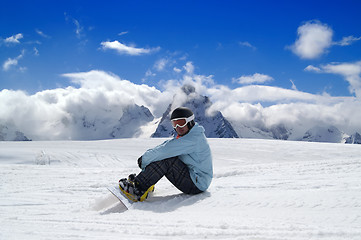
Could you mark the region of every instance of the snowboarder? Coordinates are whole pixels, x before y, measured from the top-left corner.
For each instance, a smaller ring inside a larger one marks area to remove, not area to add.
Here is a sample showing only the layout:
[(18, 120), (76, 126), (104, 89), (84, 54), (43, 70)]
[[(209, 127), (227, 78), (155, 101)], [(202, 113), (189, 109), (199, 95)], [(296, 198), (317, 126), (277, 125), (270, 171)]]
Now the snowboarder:
[(185, 194), (197, 194), (205, 191), (210, 185), (213, 175), (212, 158), (210, 148), (204, 133), (204, 128), (194, 121), (194, 114), (189, 108), (181, 107), (174, 110), (171, 115), (171, 122), (173, 127), (177, 133), (177, 136), (170, 140), (166, 141), (152, 149), (147, 150), (138, 160), (138, 165), (142, 170), (138, 175), (134, 174), (129, 175), (128, 179), (124, 178), (119, 180), (119, 184), (120, 188), (128, 197), (134, 201), (143, 201), (147, 196), (149, 192), (153, 190), (155, 184), (164, 176), (176, 187)]

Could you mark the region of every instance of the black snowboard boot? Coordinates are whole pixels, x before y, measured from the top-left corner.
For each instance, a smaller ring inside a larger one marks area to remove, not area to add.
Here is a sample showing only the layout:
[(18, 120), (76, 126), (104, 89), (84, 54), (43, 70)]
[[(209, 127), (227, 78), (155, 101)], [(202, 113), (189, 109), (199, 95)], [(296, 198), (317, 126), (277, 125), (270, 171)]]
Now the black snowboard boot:
[(124, 178), (119, 180), (119, 186), (121, 191), (131, 200), (135, 202), (139, 201), (143, 201), (147, 198), (149, 193), (154, 191), (154, 185), (149, 188), (148, 190), (144, 191), (140, 189), (138, 185), (135, 181), (136, 174), (133, 174), (129, 175), (128, 179)]

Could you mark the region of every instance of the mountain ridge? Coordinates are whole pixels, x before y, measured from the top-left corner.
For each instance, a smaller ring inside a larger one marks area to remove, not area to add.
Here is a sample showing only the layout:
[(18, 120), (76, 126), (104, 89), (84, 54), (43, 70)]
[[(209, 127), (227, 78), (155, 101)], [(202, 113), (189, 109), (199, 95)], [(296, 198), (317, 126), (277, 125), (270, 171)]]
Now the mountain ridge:
[(170, 115), (172, 111), (176, 108), (181, 106), (190, 108), (193, 112), (195, 116), (195, 122), (197, 122), (205, 128), (205, 133), (206, 137), (211, 138), (238, 138), (237, 134), (227, 119), (219, 111), (209, 114), (208, 111), (212, 104), (208, 97), (197, 94), (194, 87), (190, 85), (185, 85), (180, 89), (183, 90), (177, 94), (183, 95), (182, 97), (174, 96), (173, 102), (169, 104), (160, 121), (156, 130), (151, 137), (169, 137), (174, 135), (175, 133), (170, 121)]
[[(309, 128), (300, 128), (294, 129), (281, 123), (270, 126), (261, 126), (246, 124), (240, 121), (229, 120), (223, 115), (221, 111), (211, 111), (213, 105), (208, 96), (203, 96), (197, 92), (195, 87), (189, 84), (184, 84), (173, 97), (173, 101), (168, 106), (160, 118), (154, 116), (148, 107), (134, 103), (124, 106), (107, 106), (89, 105), (86, 109), (80, 108), (76, 111), (68, 110), (66, 118), (63, 118), (53, 125), (53, 129), (59, 136), (53, 136), (49, 135), (49, 139), (45, 138), (37, 139), (37, 136), (29, 136), (38, 140), (47, 140), (51, 139), (60, 140), (68, 139), (75, 140), (92, 140), (145, 137), (152, 137), (157, 138), (174, 136), (175, 132), (170, 121), (170, 114), (176, 108), (182, 106), (190, 108), (195, 113), (195, 121), (204, 127), (206, 137), (211, 138), (242, 138), (265, 139), (273, 139), (299, 141), (324, 142), (355, 144), (361, 144), (361, 136), (357, 131), (351, 135), (344, 134), (343, 130), (331, 125), (328, 126), (316, 125)], [(0, 141), (29, 141), (30, 139), (27, 133), (18, 128), (11, 120), (6, 121), (2, 120), (0, 123)]]

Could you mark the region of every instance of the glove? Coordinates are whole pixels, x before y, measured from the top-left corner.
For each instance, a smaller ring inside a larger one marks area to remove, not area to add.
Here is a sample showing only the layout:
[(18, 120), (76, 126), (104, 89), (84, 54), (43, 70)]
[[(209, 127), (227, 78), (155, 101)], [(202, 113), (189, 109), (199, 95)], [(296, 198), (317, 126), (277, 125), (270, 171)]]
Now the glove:
[(139, 157), (137, 161), (138, 163), (139, 168), (141, 168), (142, 162), (142, 157), (143, 156)]

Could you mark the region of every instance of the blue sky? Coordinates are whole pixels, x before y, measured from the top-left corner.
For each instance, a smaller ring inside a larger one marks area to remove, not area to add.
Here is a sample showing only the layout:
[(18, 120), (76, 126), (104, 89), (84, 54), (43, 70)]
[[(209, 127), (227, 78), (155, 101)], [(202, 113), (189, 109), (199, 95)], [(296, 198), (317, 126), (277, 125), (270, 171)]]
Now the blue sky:
[[(272, 86), (315, 94), (327, 93), (333, 96), (355, 96), (352, 85), (345, 77), (349, 74), (333, 69), (343, 64), (360, 65), (361, 57), (361, 16), (359, 12), (361, 5), (360, 1), (163, 1), (10, 1), (6, 0), (1, 2), (0, 17), (0, 89), (23, 90), (31, 94), (48, 89), (63, 88), (74, 84), (62, 74), (99, 70), (111, 73), (137, 84), (145, 84), (161, 89), (162, 81), (180, 78), (180, 73), (188, 61), (192, 63), (196, 73), (206, 76), (212, 75), (213, 83), (227, 86), (232, 89), (242, 86), (253, 84)], [(297, 40), (300, 46), (296, 49)]]
[(185, 98), (180, 91), (180, 86), (191, 83), (198, 93), (209, 97), (212, 103), (209, 114), (220, 111), (242, 137), (244, 129), (268, 129), (280, 126), (292, 130), (292, 139), (302, 139), (307, 130), (317, 127), (336, 127), (343, 133), (350, 135), (361, 131), (361, 13), (361, 2), (355, 0), (329, 1), (107, 1), (16, 1), (2, 0), (0, 13), (0, 125), (11, 126), (33, 140), (56, 139), (87, 139), (93, 132), (80, 124), (85, 118), (88, 123), (102, 123), (105, 128), (98, 132), (104, 132), (116, 125), (127, 108), (135, 104), (147, 107), (156, 119), (160, 119), (170, 103), (175, 107), (184, 103)]

